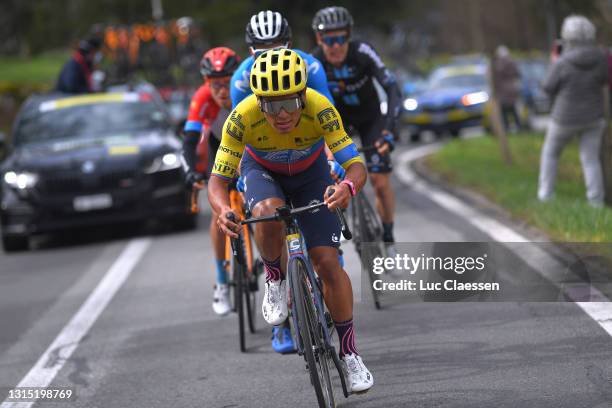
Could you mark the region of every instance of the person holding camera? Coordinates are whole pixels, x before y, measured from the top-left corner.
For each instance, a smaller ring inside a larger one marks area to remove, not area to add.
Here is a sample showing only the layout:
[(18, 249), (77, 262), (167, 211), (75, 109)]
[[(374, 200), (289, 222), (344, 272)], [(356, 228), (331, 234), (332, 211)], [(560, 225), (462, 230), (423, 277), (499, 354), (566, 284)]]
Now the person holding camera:
[(564, 20), (561, 31), (561, 47), (555, 47), (551, 56), (552, 64), (543, 83), (543, 89), (550, 95), (553, 102), (551, 117), (541, 154), (538, 194), (539, 201), (546, 201), (552, 198), (559, 158), (563, 149), (574, 136), (580, 136), (580, 155), (586, 186), (588, 202), (596, 208), (604, 205), (604, 187), (600, 155), (603, 131), (605, 127), (603, 89), (608, 79), (606, 53), (595, 44), (596, 28), (585, 16), (571, 15)]

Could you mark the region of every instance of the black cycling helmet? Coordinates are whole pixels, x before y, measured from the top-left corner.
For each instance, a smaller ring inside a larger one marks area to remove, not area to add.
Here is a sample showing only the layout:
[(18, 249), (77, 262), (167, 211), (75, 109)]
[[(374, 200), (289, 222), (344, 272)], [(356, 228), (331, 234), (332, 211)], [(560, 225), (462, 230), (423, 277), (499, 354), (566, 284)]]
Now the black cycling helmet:
[(246, 32), (245, 39), (247, 44), (251, 47), (255, 47), (259, 45), (267, 45), (281, 43), (286, 43), (291, 41), (292, 35), (291, 29), (286, 19), (280, 13), (267, 10), (253, 15), (246, 26)]
[(350, 30), (353, 25), (353, 18), (346, 8), (339, 6), (332, 6), (321, 9), (317, 12), (313, 18), (312, 27), (315, 32), (331, 31), (336, 30), (346, 29)]

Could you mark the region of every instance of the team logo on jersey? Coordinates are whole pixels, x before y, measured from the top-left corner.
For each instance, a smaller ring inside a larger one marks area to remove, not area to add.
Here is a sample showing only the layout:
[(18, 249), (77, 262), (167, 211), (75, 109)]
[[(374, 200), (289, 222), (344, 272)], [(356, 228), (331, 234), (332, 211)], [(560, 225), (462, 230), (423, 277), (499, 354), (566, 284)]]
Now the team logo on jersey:
[[(320, 200), (314, 199), (315, 200), (311, 200), (308, 204), (308, 206), (317, 204), (321, 202)], [(318, 209), (311, 210), (310, 213), (314, 214), (320, 211), (320, 209), (316, 208)]]
[(246, 92), (250, 92), (250, 87), (249, 82), (250, 72), (246, 70), (242, 72), (242, 79), (238, 79), (234, 81), (234, 87), (240, 91)]
[(242, 122), (242, 115), (238, 113), (234, 110), (231, 114), (227, 123), (226, 132), (232, 137), (238, 141), (242, 142), (245, 126)]
[(323, 129), (329, 132), (333, 132), (335, 130), (340, 130), (340, 124), (337, 118), (337, 115), (333, 108), (326, 108), (321, 111), (317, 114), (317, 118)]

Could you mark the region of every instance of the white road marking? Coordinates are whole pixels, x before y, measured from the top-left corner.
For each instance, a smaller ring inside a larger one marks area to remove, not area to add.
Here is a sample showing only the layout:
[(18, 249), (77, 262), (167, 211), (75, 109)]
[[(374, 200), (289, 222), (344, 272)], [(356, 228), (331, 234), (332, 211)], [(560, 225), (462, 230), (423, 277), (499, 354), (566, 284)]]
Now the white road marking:
[[(134, 268), (152, 243), (152, 238), (140, 238), (131, 240), (97, 286), (70, 321), (63, 329), (26, 375), (16, 387), (40, 387), (45, 388), (49, 386), (55, 377), (76, 349), (81, 341), (127, 279)], [(35, 402), (10, 402), (4, 401), (0, 406), (0, 408), (30, 408)]]
[[(561, 289), (568, 289), (559, 284), (561, 280), (555, 278), (553, 270), (563, 273), (566, 279), (569, 275), (572, 281), (577, 282), (581, 280), (541, 248), (535, 245), (529, 247), (529, 254), (525, 253), (526, 247), (521, 245), (521, 254), (514, 245), (508, 244), (514, 242), (531, 242), (528, 238), (498, 221), (467, 205), (463, 201), (425, 181), (413, 172), (409, 165), (410, 162), (435, 152), (444, 144), (434, 143), (409, 150), (400, 154), (396, 174), (400, 181), (432, 200), (442, 207), (462, 217), (463, 219), (488, 235), (494, 240), (506, 245), (510, 250), (514, 252), (542, 276)], [(575, 303), (590, 317), (600, 325), (608, 334), (612, 337), (612, 302), (595, 287), (588, 287), (589, 292), (592, 302), (583, 302), (576, 299)], [(572, 291), (564, 291), (567, 297), (572, 298)], [(543, 267), (542, 262), (550, 263), (548, 267)], [(585, 292), (578, 290), (579, 294)]]

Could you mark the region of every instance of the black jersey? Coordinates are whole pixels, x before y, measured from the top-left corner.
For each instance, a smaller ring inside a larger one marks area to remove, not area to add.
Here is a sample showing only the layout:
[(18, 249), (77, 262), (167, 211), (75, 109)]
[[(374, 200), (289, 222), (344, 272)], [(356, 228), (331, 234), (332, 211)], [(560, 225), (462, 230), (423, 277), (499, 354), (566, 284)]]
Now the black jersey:
[(381, 59), (372, 46), (364, 42), (351, 40), (346, 58), (342, 66), (336, 67), (326, 61), (322, 49), (317, 46), (311, 54), (322, 62), (327, 75), (328, 85), (333, 95), (336, 106), (344, 121), (350, 125), (357, 125), (374, 120), (380, 115), (380, 101), (373, 82), (374, 77), (384, 89), (387, 95), (387, 112), (385, 120), (385, 129), (392, 130), (399, 115), (401, 106), (401, 93), (393, 73), (388, 70)]

